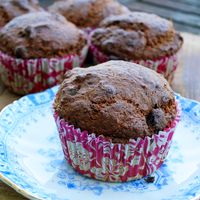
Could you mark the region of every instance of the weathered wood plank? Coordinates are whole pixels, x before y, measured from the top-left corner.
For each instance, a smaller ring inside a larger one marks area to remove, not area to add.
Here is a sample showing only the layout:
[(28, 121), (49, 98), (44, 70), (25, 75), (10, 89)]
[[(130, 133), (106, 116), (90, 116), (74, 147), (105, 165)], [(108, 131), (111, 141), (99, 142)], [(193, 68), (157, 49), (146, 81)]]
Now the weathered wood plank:
[(3, 83), (2, 82), (0, 78), (0, 96), (2, 94), (5, 88)]
[(17, 193), (8, 186), (1, 182), (0, 183), (0, 200), (26, 200), (26, 198), (25, 198), (21, 195)]
[(185, 41), (185, 43), (182, 50), (183, 51), (182, 55), (183, 67), (184, 65), (182, 80), (183, 78), (183, 82), (182, 83), (184, 87), (185, 91), (185, 96), (196, 100), (200, 101), (200, 44), (200, 37), (198, 36), (193, 35), (189, 34), (183, 34), (184, 38), (188, 38)]
[[(151, 10), (149, 9), (145, 9), (145, 6), (143, 9), (143, 6), (139, 6), (141, 7), (136, 9), (135, 10), (136, 6), (134, 6), (136, 2), (139, 2), (139, 0), (119, 0), (120, 2), (121, 3), (129, 7), (131, 10), (136, 11), (136, 10), (141, 11), (153, 13), (157, 14), (161, 16), (169, 19), (170, 17), (173, 20), (175, 27), (178, 31), (194, 33), (196, 34), (200, 34), (200, 28), (189, 25), (184, 23), (184, 18), (180, 18), (180, 20), (178, 22), (174, 20), (172, 16), (169, 14), (168, 10), (170, 10), (170, 8), (166, 8), (165, 11), (165, 12), (164, 16), (162, 12), (160, 12), (160, 6), (159, 8), (156, 4)], [(160, 4), (161, 4), (166, 1), (161, 1), (161, 2), (158, 0), (155, 0), (160, 2)], [(153, 0), (142, 0), (145, 1), (155, 1)], [(180, 11), (176, 11), (175, 14), (177, 14), (177, 12), (182, 12)], [(199, 17), (198, 16), (200, 22), (200, 15)], [(146, 2), (142, 2), (145, 4), (146, 4)], [(166, 0), (169, 1), (171, 0)], [(199, 10), (200, 12), (200, 7)], [(187, 15), (188, 16), (189, 12)], [(174, 0), (173, 2), (175, 2)], [(141, 0), (140, 1), (141, 3)]]
[(200, 34), (200, 29), (199, 28), (195, 28), (190, 26), (186, 26), (182, 24), (176, 23), (174, 21), (174, 26), (176, 30), (183, 32), (187, 32), (196, 34)]
[(169, 0), (159, 1), (161, 0), (142, 0), (140, 1), (148, 4), (153, 5), (160, 7), (162, 7), (173, 10), (177, 12), (180, 11), (186, 13), (199, 15), (200, 17), (200, 6), (196, 6), (182, 3), (182, 2), (173, 1), (173, 2)]
[(198, 0), (170, 0), (174, 2), (176, 1), (187, 5), (193, 5), (200, 6), (200, 1)]
[(0, 94), (0, 111), (7, 105), (11, 103), (15, 100), (19, 99), (21, 97), (19, 96), (18, 96), (12, 93), (3, 86), (4, 89), (3, 90)]
[(54, 3), (56, 1), (54, 0), (39, 0), (39, 1), (42, 7), (43, 6), (45, 8), (50, 5)]
[(145, 11), (143, 12), (155, 13), (159, 15), (168, 19), (172, 19), (174, 21), (184, 25), (193, 27), (200, 28), (200, 20), (198, 16), (185, 14), (185, 13), (178, 12), (164, 8), (156, 7), (152, 5), (150, 5), (143, 3), (139, 2), (135, 2), (131, 4), (130, 3), (129, 8), (132, 10)]

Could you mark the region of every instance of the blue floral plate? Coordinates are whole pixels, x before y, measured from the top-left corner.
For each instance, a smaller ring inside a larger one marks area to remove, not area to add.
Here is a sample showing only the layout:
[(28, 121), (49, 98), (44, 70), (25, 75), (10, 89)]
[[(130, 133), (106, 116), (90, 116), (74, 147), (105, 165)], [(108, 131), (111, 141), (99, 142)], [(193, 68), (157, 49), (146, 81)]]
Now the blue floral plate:
[(118, 184), (106, 183), (90, 179), (82, 176), (77, 173), (65, 162), (53, 117), (51, 108), (53, 99), (57, 90), (57, 86), (44, 92), (26, 96), (6, 107), (0, 114), (0, 178), (6, 183), (23, 195), (31, 199), (64, 200), (108, 200), (112, 199), (119, 200), (123, 199), (130, 200), (144, 200), (148, 199), (159, 200), (186, 200), (197, 199), (200, 194), (200, 103), (177, 96), (181, 104), (182, 110), (181, 120), (175, 133), (172, 147), (166, 161), (159, 170), (154, 173), (155, 179), (154, 183), (147, 183), (144, 179)]

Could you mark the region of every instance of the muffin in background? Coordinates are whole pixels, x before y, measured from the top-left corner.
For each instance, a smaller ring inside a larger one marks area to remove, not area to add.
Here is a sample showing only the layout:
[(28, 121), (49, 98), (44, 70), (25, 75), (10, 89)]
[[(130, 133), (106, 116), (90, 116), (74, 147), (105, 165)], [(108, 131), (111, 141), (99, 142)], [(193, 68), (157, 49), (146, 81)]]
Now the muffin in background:
[(84, 175), (93, 178), (105, 181), (114, 182), (123, 182), (141, 178), (150, 174), (160, 167), (167, 155), (169, 150), (176, 125), (179, 119), (179, 113), (177, 103), (173, 93), (167, 81), (160, 75), (154, 71), (145, 67), (133, 63), (122, 61), (110, 61), (99, 65), (87, 68), (76, 68), (66, 73), (65, 78), (58, 91), (54, 103), (54, 116), (57, 126), (66, 160), (72, 165), (75, 170)]
[(116, 1), (112, 0), (87, 0), (83, 1), (77, 0), (59, 0), (61, 1), (56, 1), (54, 4), (49, 7), (49, 11), (58, 13), (62, 15), (68, 20), (72, 22), (76, 25), (81, 28), (96, 28), (102, 20), (109, 16), (113, 15), (117, 15), (129, 12), (128, 8), (127, 8)]
[(124, 60), (134, 62), (150, 68), (164, 75), (164, 76), (169, 82), (173, 79), (174, 71), (176, 70), (178, 63), (177, 53), (181, 47), (183, 43), (183, 39), (180, 34), (176, 32), (171, 21), (169, 21), (153, 14), (149, 14), (140, 12), (133, 12), (118, 16), (112, 16), (107, 18), (101, 23), (99, 28), (95, 29), (91, 34), (91, 44), (90, 49), (96, 63), (101, 63), (110, 60)]
[(11, 20), (16, 17), (30, 12), (40, 11), (44, 10), (40, 7), (38, 0), (1, 0), (0, 3), (0, 27), (2, 27)]
[(80, 30), (72, 23), (67, 21), (63, 16), (56, 14), (51, 14), (47, 12), (34, 12), (17, 17), (12, 20), (0, 30), (0, 72), (1, 78), (5, 85), (9, 87), (14, 93), (23, 94), (37, 92), (53, 86), (61, 82), (66, 71), (75, 67), (81, 66), (86, 56), (88, 47), (86, 34)]

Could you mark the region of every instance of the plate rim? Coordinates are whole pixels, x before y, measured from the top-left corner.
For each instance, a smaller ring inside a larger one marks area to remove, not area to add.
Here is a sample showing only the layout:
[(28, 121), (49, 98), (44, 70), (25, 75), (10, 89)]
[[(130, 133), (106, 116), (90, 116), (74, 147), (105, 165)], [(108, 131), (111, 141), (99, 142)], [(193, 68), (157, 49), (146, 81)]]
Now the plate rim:
[(40, 198), (33, 195), (29, 192), (16, 184), (14, 182), (7, 178), (0, 172), (0, 180), (8, 186), (15, 190), (18, 194), (20, 194), (29, 199), (34, 200), (44, 200)]
[[(1, 171), (0, 174), (0, 180), (8, 186), (15, 190), (16, 192), (29, 199), (34, 200), (45, 200), (43, 199), (38, 197), (30, 192), (27, 191), (27, 190), (16, 184), (10, 179), (5, 176)], [(10, 109), (13, 105), (20, 101), (22, 101), (22, 99), (27, 98), (30, 96), (34, 96), (38, 94), (46, 93), (46, 92), (50, 91), (54, 93), (55, 93), (56, 88), (58, 88), (58, 86), (55, 86), (53, 87), (41, 92), (30, 94), (23, 96), (4, 107), (0, 112), (0, 118), (6, 110)], [(200, 102), (196, 100), (190, 99), (182, 96), (178, 93), (175, 93), (175, 95), (182, 98), (198, 104), (200, 105)], [(200, 200), (200, 194), (195, 197), (194, 197), (189, 200)]]
[[(32, 195), (30, 191), (29, 193), (26, 189), (24, 189), (20, 186), (16, 184), (10, 179), (8, 178), (0, 172), (0, 181), (1, 181), (7, 185), (8, 186), (15, 190), (18, 194), (20, 194), (25, 197), (32, 200), (43, 200), (43, 199), (38, 197), (33, 194)], [(54, 92), (55, 89), (59, 87), (57, 86), (55, 86), (53, 87), (41, 92), (29, 94), (21, 97), (19, 99), (15, 100), (11, 103), (5, 106), (0, 112), (0, 119), (1, 117), (4, 113), (5, 112), (11, 108), (12, 108), (12, 106), (20, 101), (22, 101), (24, 99), (29, 97), (30, 96), (34, 96), (38, 94), (46, 93), (46, 92), (50, 91)]]

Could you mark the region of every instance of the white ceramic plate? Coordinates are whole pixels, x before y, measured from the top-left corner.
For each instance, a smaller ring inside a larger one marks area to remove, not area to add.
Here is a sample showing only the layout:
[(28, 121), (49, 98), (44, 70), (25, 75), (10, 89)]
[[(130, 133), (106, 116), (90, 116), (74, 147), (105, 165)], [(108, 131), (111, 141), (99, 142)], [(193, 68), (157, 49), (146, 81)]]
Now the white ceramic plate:
[(31, 199), (66, 200), (112, 200), (110, 199), (120, 200), (124, 199), (129, 200), (144, 200), (148, 199), (159, 200), (187, 200), (195, 198), (200, 194), (200, 103), (177, 96), (183, 109), (182, 113), (181, 120), (175, 133), (172, 147), (166, 161), (159, 170), (154, 173), (155, 179), (155, 183), (146, 183), (144, 179), (124, 183), (114, 184), (101, 182), (84, 177), (76, 173), (64, 160), (58, 135), (52, 114), (52, 103), (57, 87), (55, 87), (42, 93), (30, 95), (24, 97), (5, 108), (0, 115), (0, 178), (23, 195)]

